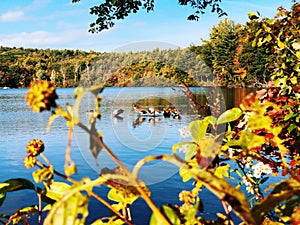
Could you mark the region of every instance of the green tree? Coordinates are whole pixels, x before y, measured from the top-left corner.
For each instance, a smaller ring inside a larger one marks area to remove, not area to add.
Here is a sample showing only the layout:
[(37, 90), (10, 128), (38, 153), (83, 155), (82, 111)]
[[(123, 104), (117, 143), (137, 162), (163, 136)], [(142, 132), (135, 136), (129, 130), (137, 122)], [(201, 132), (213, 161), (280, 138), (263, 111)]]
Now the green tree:
[(216, 76), (220, 85), (225, 86), (234, 84), (236, 82), (235, 73), (235, 69), (234, 60), (236, 52), (238, 45), (238, 32), (240, 25), (236, 25), (233, 21), (226, 19), (220, 21), (218, 25), (212, 27), (209, 40), (204, 40), (205, 44), (202, 50), (203, 50), (202, 55), (204, 55), (204, 60), (207, 64), (212, 66), (213, 72)]
[(245, 78), (246, 85), (258, 85), (260, 86), (266, 84), (270, 79), (271, 74), (270, 65), (272, 61), (274, 58), (273, 54), (271, 54), (270, 49), (266, 47), (257, 48), (252, 46), (251, 42), (246, 41), (243, 45), (241, 53), (238, 56), (238, 60), (241, 68), (245, 69), (247, 74)]

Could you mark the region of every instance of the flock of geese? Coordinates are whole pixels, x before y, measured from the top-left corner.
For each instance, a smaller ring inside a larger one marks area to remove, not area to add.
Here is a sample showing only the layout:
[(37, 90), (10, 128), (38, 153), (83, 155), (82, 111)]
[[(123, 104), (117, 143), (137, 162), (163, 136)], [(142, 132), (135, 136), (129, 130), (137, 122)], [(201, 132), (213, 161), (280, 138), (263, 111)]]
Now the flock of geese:
[[(156, 120), (160, 120), (160, 117), (177, 119), (181, 119), (181, 114), (178, 109), (174, 108), (164, 108), (163, 110), (159, 110), (159, 109), (155, 107), (143, 108), (135, 104), (132, 105), (134, 111), (138, 114), (138, 118), (133, 122), (133, 127), (135, 127), (146, 121), (146, 117), (149, 117), (149, 120), (150, 124), (154, 124)], [(118, 121), (123, 120), (122, 114), (124, 113), (124, 109), (116, 109), (112, 112), (113, 118), (113, 119)], [(94, 110), (88, 110), (90, 111), (86, 111), (86, 115), (89, 117), (93, 115), (94, 114)]]
[(138, 115), (146, 116), (150, 116), (154, 117), (159, 116), (163, 116), (164, 118), (168, 118), (172, 117), (175, 119), (179, 119), (181, 118), (180, 113), (176, 108), (172, 109), (173, 108), (164, 108), (162, 111), (155, 107), (150, 107), (147, 109), (141, 107), (135, 104), (133, 104), (133, 108), (136, 113), (138, 113)]

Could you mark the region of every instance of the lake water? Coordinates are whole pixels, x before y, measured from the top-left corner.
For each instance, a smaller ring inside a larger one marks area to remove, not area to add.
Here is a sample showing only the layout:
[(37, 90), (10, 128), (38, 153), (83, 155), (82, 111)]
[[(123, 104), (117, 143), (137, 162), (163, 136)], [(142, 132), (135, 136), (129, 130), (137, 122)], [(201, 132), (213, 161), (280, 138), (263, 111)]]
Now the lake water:
[[(103, 132), (104, 141), (130, 170), (141, 159), (148, 155), (158, 155), (171, 153), (172, 145), (182, 140), (178, 130), (196, 118), (188, 100), (180, 91), (176, 91), (169, 87), (162, 88), (148, 87), (128, 88), (108, 88), (104, 90), (101, 105), (101, 111), (102, 117), (97, 126), (98, 130)], [(63, 171), (65, 149), (67, 145), (67, 129), (64, 121), (60, 118), (54, 121), (50, 133), (46, 133), (46, 125), (50, 112), (36, 113), (31, 112), (24, 100), (27, 89), (0, 90), (0, 182), (13, 178), (23, 177), (32, 180), (31, 174), (34, 169), (24, 169), (23, 160), (26, 154), (25, 148), (27, 143), (32, 139), (42, 139), (46, 145), (45, 154), (57, 170)], [(190, 182), (182, 183), (181, 179), (178, 174), (178, 168), (165, 162), (159, 161), (147, 164), (140, 171), (141, 179), (147, 183), (152, 193), (152, 198), (157, 205), (169, 203), (179, 205), (178, 194), (183, 189), (191, 190)], [(73, 177), (79, 180), (85, 176), (96, 178), (102, 169), (106, 167), (111, 169), (117, 166), (103, 151), (99, 154), (97, 163), (88, 150), (88, 137), (82, 130), (75, 128), (72, 146), (72, 157), (78, 168), (78, 173)], [(132, 103), (138, 103), (145, 107), (155, 104), (162, 108), (166, 103), (180, 110), (182, 114), (181, 119), (158, 117), (140, 117), (132, 110)], [(0, 209), (0, 213), (11, 213), (14, 209), (37, 203), (37, 198), (31, 191), (8, 193), (6, 201)], [(224, 89), (221, 95), (221, 110), (240, 105), (241, 99), (251, 90), (247, 89)], [(210, 192), (205, 191), (199, 195), (204, 204), (204, 216), (208, 219), (215, 218), (215, 212), (223, 212), (221, 204)], [(135, 224), (148, 224), (151, 213), (142, 200), (137, 200), (131, 208)], [(93, 199), (89, 206), (91, 214), (88, 218), (87, 224), (102, 216), (110, 215), (110, 211)], [(80, 108), (80, 119), (86, 125), (89, 119), (85, 112), (93, 108), (94, 101), (90, 95), (85, 95)], [(74, 105), (73, 94), (74, 89), (56, 89), (59, 96), (57, 103), (63, 107), (66, 103)], [(192, 90), (199, 94), (199, 99), (208, 99), (214, 102), (216, 99), (211, 88), (193, 88)], [(103, 186), (95, 188), (95, 192), (105, 197), (108, 189)], [(111, 113), (116, 109), (123, 109), (124, 111), (119, 118), (114, 118)], [(37, 223), (34, 218), (32, 224)]]

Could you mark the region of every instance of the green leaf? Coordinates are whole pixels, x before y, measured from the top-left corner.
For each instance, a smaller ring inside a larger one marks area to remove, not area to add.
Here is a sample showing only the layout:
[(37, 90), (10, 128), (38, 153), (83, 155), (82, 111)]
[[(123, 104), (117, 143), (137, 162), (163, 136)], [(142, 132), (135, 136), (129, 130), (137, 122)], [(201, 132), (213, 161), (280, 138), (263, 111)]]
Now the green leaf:
[(297, 125), (293, 123), (291, 124), (290, 124), (288, 128), (288, 132), (292, 132), (296, 127), (297, 129)]
[(0, 207), (2, 205), (6, 197), (6, 192), (2, 193), (0, 193)]
[(270, 42), (272, 40), (272, 36), (269, 34), (268, 34), (265, 39), (265, 41)]
[(213, 193), (220, 199), (228, 203), (233, 209), (238, 216), (243, 219), (246, 223), (251, 224), (257, 224), (251, 214), (246, 197), (239, 189), (237, 189), (230, 184), (223, 178), (219, 178), (210, 171), (206, 169), (199, 169), (198, 166), (192, 166), (184, 161), (180, 160), (176, 155), (169, 155), (168, 161), (180, 167), (180, 170), (184, 171), (187, 173), (197, 181), (207, 188)]
[(81, 194), (80, 189), (81, 191), (82, 186), (77, 186), (75, 185), (70, 188), (64, 192), (61, 198), (54, 203), (44, 222), (44, 225), (55, 225), (59, 224), (70, 225), (81, 225), (85, 224), (85, 221), (88, 214), (88, 208), (89, 196)]
[(227, 123), (230, 122), (237, 120), (242, 114), (242, 110), (239, 108), (233, 108), (229, 110), (228, 110), (221, 114), (219, 118), (217, 120), (217, 124)]
[(193, 176), (190, 172), (189, 169), (185, 168), (187, 167), (183, 167), (179, 169), (179, 174), (181, 177), (183, 181), (183, 182), (187, 182), (188, 181), (192, 178), (193, 178)]
[(35, 190), (35, 188), (34, 184), (30, 181), (26, 179), (21, 178), (17, 178), (15, 179), (11, 179), (7, 180), (1, 184), (0, 193), (9, 192), (15, 191), (22, 190), (26, 189)]
[(257, 37), (262, 31), (262, 29), (260, 29), (256, 32), (255, 36)]
[(198, 149), (198, 147), (194, 142), (193, 144), (189, 144), (187, 147), (187, 152), (185, 154), (185, 160), (189, 161), (190, 160), (195, 156)]
[(251, 150), (253, 148), (258, 147), (264, 144), (265, 142), (265, 138), (262, 136), (257, 135), (249, 131), (243, 131), (245, 130), (241, 131), (239, 142), (240, 142), (240, 145), (242, 148)]
[[(160, 210), (164, 215), (170, 222), (173, 225), (180, 225), (181, 223), (180, 219), (176, 212), (175, 213), (174, 209), (169, 206), (165, 205), (163, 205), (160, 209)], [(150, 220), (150, 225), (153, 225), (162, 224), (162, 223), (157, 217), (155, 214), (156, 213), (153, 213)]]
[(171, 223), (173, 225), (180, 225), (181, 223), (181, 222), (177, 214), (170, 206), (164, 205), (161, 208), (161, 209), (163, 213)]
[(263, 43), (263, 39), (261, 38), (259, 38), (257, 45), (259, 47), (261, 47)]
[(48, 187), (46, 187), (47, 193), (46, 191), (46, 196), (56, 201), (62, 198), (64, 192), (70, 188), (70, 185), (67, 184), (62, 182), (54, 182)]
[(207, 128), (209, 123), (207, 122), (209, 121), (201, 120), (195, 120), (197, 121), (192, 121), (189, 125), (189, 127), (193, 141), (197, 143), (199, 143), (204, 137), (207, 132)]
[(124, 200), (123, 196), (114, 188), (112, 188), (108, 193), (107, 197), (109, 197), (107, 198), (116, 202), (123, 202)]
[(285, 115), (284, 120), (285, 121), (286, 121), (292, 118), (297, 116), (299, 114), (297, 113), (290, 112), (290, 113)]
[(212, 116), (206, 116), (203, 120), (208, 122), (210, 124), (214, 126), (215, 125), (217, 120), (216, 117)]
[(6, 193), (15, 191), (27, 189), (31, 190), (35, 190), (35, 188), (34, 184), (30, 181), (26, 179), (21, 178), (17, 178), (15, 179), (9, 179), (2, 183), (0, 183), (0, 206), (2, 205), (6, 197)]

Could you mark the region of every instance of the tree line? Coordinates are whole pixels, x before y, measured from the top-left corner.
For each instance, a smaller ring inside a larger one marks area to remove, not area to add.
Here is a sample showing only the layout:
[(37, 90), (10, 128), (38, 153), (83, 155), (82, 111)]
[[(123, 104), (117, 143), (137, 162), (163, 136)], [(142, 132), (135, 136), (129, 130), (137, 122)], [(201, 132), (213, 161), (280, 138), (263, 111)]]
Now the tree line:
[[(208, 40), (202, 39), (202, 45), (193, 45), (183, 49), (175, 49), (146, 51), (121, 53), (113, 52), (109, 53), (66, 49), (62, 50), (21, 48), (0, 46), (0, 87), (9, 87), (13, 88), (28, 87), (31, 81), (42, 80), (48, 80), (52, 82), (58, 87), (75, 87), (79, 85), (85, 85), (98, 84), (102, 82), (109, 86), (147, 85), (160, 85), (167, 80), (170, 84), (184, 82), (189, 85), (211, 85), (216, 82), (221, 86), (236, 87), (263, 86), (269, 81), (274, 70), (274, 46), (271, 34), (265, 39), (257, 39), (262, 32), (265, 23), (273, 20), (266, 18), (261, 18), (250, 12), (248, 22), (242, 25), (226, 18), (222, 20), (216, 25), (212, 27)], [(285, 22), (283, 18), (277, 18), (276, 23), (278, 27)], [(285, 67), (290, 66), (285, 63)], [(267, 42), (271, 44), (263, 44)], [(152, 79), (144, 79), (150, 77)]]

